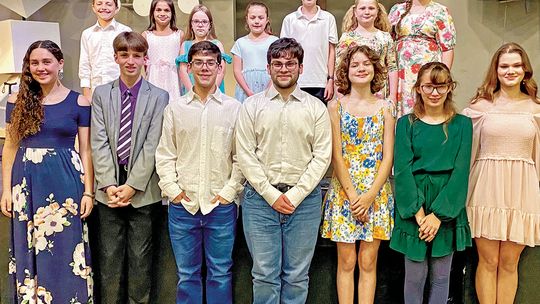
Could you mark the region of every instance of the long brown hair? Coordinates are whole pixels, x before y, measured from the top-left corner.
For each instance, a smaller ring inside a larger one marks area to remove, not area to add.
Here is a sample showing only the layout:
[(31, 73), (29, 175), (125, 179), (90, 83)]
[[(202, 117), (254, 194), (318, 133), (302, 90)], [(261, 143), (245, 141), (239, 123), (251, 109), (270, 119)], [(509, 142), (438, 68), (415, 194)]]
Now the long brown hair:
[(172, 0), (153, 0), (150, 7), (150, 23), (147, 29), (149, 31), (157, 30), (156, 29), (156, 24), (154, 14), (154, 12), (158, 3), (162, 1), (166, 3), (171, 11), (171, 20), (169, 24), (169, 27), (174, 31), (178, 31), (178, 27), (176, 25), (176, 16), (174, 4)]
[[(374, 23), (374, 27), (382, 31), (389, 32), (391, 31), (391, 27), (386, 10), (383, 4), (376, 0), (372, 0), (376, 2), (378, 12)], [(349, 32), (355, 30), (358, 26), (358, 21), (354, 13), (358, 4), (358, 0), (356, 0), (354, 4), (349, 8), (344, 17), (342, 23), (342, 32)]]
[(30, 55), (32, 51), (38, 48), (42, 48), (47, 50), (60, 62), (63, 58), (63, 53), (57, 44), (49, 40), (43, 40), (32, 43), (29, 47), (24, 57), (19, 90), (11, 116), (11, 124), (8, 130), (10, 137), (16, 142), (22, 139), (40, 132), (40, 127), (44, 117), (42, 102), (43, 98), (43, 92), (41, 86), (32, 76), (30, 69)]
[(399, 19), (394, 28), (393, 31), (394, 34), (396, 39), (399, 37), (399, 33), (401, 29), (401, 23), (404, 17), (409, 14), (412, 8), (412, 0), (405, 0), (400, 3), (405, 3), (405, 12), (401, 15), (400, 15)]
[(197, 12), (202, 12), (206, 14), (209, 20), (209, 25), (210, 27), (206, 39), (210, 40), (215, 39), (217, 39), (217, 34), (216, 36), (212, 15), (209, 9), (205, 6), (201, 4), (199, 4), (194, 7), (190, 13), (189, 17), (188, 18), (188, 22), (187, 29), (185, 35), (185, 40), (193, 40), (195, 39), (195, 35), (193, 29), (192, 23), (193, 15)]
[(453, 79), (450, 70), (444, 63), (438, 62), (431, 62), (423, 65), (418, 72), (417, 80), (413, 87), (416, 99), (411, 115), (409, 117), (412, 122), (423, 117), (425, 114), (425, 106), (421, 95), (419, 92), (421, 84), (421, 80), (425, 74), (429, 74), (430, 82), (435, 85), (446, 84), (451, 86), (448, 92), (442, 108), (446, 118), (443, 124), (443, 131), (448, 139), (447, 128), (449, 123), (455, 116), (457, 112), (453, 98), (453, 90), (455, 89), (456, 83)]
[(497, 70), (500, 58), (502, 54), (516, 53), (520, 55), (522, 60), (522, 67), (524, 71), (524, 77), (520, 85), (520, 91), (530, 96), (535, 102), (539, 103), (537, 96), (538, 88), (534, 79), (532, 78), (533, 74), (532, 66), (526, 52), (519, 44), (512, 42), (503, 45), (494, 53), (483, 83), (477, 90), (476, 95), (472, 98), (471, 103), (475, 103), (478, 99), (485, 99), (489, 101), (494, 101), (494, 93), (500, 90), (500, 82), (498, 78)]
[(273, 34), (271, 26), (271, 22), (269, 16), (269, 10), (267, 6), (262, 2), (254, 1), (250, 1), (246, 7), (244, 16), (245, 22), (245, 30), (250, 31), (247, 21), (249, 10), (251, 7), (258, 6), (263, 7), (265, 10), (268, 22), (267, 23), (264, 30), (267, 34), (271, 35)]
[(381, 64), (379, 56), (375, 52), (365, 45), (361, 45), (348, 48), (346, 53), (343, 53), (340, 59), (340, 62), (336, 70), (336, 84), (338, 92), (344, 95), (349, 94), (351, 90), (351, 83), (348, 74), (351, 58), (357, 53), (364, 53), (374, 67), (374, 76), (370, 84), (371, 94), (380, 91), (384, 87), (386, 76), (386, 68)]

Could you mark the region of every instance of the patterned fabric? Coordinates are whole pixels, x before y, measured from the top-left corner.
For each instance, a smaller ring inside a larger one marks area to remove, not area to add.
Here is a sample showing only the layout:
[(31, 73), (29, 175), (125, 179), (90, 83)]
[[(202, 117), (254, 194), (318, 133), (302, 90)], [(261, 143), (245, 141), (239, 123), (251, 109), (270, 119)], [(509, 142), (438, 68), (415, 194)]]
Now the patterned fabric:
[[(37, 304), (66, 303), (93, 303), (93, 281), (86, 223), (80, 219), (80, 201), (84, 188), (83, 179), (84, 175), (82, 163), (78, 153), (74, 149), (74, 140), (78, 127), (88, 127), (90, 123), (90, 107), (82, 107), (77, 104), (78, 93), (72, 91), (65, 100), (57, 104), (44, 106), (45, 118), (39, 133), (23, 139), (16, 154), (12, 170), (12, 197), (14, 217), (11, 222), (12, 229), (9, 268), (15, 293), (11, 303)], [(8, 102), (6, 110), (6, 121), (9, 122), (13, 104)]]
[[(397, 70), (396, 55), (393, 39), (389, 33), (378, 30), (371, 36), (365, 36), (355, 31), (352, 31), (343, 33), (336, 47), (336, 67), (338, 67), (341, 61), (341, 57), (345, 54), (350, 47), (359, 46), (363, 45), (367, 46), (380, 56), (380, 60), (383, 66), (387, 67), (388, 72), (393, 72)], [(389, 98), (389, 91), (388, 80), (387, 80), (383, 89), (376, 95), (380, 98)]]
[[(428, 4), (423, 13), (419, 14), (408, 14), (404, 16), (400, 24), (400, 30), (396, 34), (396, 47), (398, 67), (398, 116), (400, 117), (411, 112), (415, 102), (415, 96), (412, 89), (417, 78), (417, 74), (421, 66), (426, 63), (433, 62), (440, 62), (442, 59), (442, 52), (448, 51), (454, 48), (456, 41), (456, 32), (452, 18), (447, 8), (442, 5), (432, 1)], [(389, 14), (389, 18), (392, 25), (395, 26), (406, 11), (406, 3), (401, 3), (393, 6)]]
[[(388, 180), (384, 184), (369, 210), (369, 222), (361, 222), (353, 217), (349, 200), (336, 176), (332, 176), (330, 188), (326, 195), (324, 202), (323, 223), (321, 230), (322, 237), (338, 242), (354, 243), (357, 239), (370, 242), (374, 239), (386, 240), (390, 239), (393, 227), (394, 200), (390, 184)], [(359, 194), (366, 193), (372, 185), (380, 166), (383, 156), (384, 111), (393, 109), (391, 101), (386, 101), (384, 105), (372, 116), (357, 117), (347, 112), (339, 105), (342, 150), (343, 156), (354, 186)]]
[(129, 90), (126, 90), (121, 106), (121, 110), (120, 131), (119, 135), (118, 144), (117, 154), (119, 159), (121, 163), (126, 164), (130, 153), (131, 136), (132, 124), (131, 118), (132, 114), (131, 105), (131, 100), (132, 96)]
[(169, 93), (169, 100), (172, 101), (176, 100), (180, 97), (179, 80), (177, 68), (175, 63), (175, 59), (178, 55), (180, 51), (181, 37), (181, 32), (177, 31), (167, 36), (162, 36), (156, 35), (150, 31), (146, 31), (146, 38), (149, 46), (148, 53), (147, 80), (154, 85), (165, 90)]

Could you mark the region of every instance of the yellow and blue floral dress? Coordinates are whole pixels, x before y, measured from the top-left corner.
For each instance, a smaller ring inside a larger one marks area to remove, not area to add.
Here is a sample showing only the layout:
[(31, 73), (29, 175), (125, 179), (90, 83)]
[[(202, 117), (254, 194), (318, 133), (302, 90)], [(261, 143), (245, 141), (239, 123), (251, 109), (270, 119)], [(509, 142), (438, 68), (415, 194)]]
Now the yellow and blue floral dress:
[[(358, 240), (371, 242), (375, 239), (386, 240), (390, 239), (394, 223), (393, 217), (394, 211), (394, 200), (390, 184), (388, 180), (384, 184), (369, 210), (369, 219), (366, 223), (358, 221), (352, 214), (349, 200), (336, 176), (334, 175), (324, 201), (323, 222), (321, 229), (322, 238), (328, 238), (336, 242), (354, 243)], [(373, 184), (383, 158), (384, 111), (390, 110), (394, 113), (393, 104), (389, 101), (384, 101), (384, 105), (372, 116), (357, 117), (345, 111), (338, 100), (343, 157), (354, 186), (359, 194), (367, 192)]]

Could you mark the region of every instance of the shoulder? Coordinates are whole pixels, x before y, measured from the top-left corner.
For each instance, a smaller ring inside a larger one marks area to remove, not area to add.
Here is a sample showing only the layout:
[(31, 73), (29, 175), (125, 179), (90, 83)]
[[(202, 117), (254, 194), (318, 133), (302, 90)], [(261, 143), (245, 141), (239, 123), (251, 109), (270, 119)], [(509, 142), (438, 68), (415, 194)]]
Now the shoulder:
[(400, 129), (408, 128), (411, 124), (411, 114), (406, 114), (398, 119), (397, 123), (397, 127), (395, 127), (399, 130)]
[(334, 21), (335, 23), (335, 19), (334, 15), (329, 12), (325, 10), (322, 10), (321, 8), (320, 15), (321, 16), (330, 21)]
[(146, 31), (144, 31), (140, 34), (145, 38), (146, 38), (153, 33), (150, 31), (144, 30)]
[(77, 99), (77, 103), (80, 107), (81, 106), (87, 107), (91, 105), (90, 101), (84, 95), (80, 94), (79, 93)]
[(282, 22), (283, 24), (288, 23), (289, 23), (293, 22), (294, 18), (295, 20), (296, 18), (297, 11), (294, 11), (290, 13), (285, 16)]
[(117, 31), (120, 32), (126, 32), (124, 31), (130, 32), (132, 31), (131, 27), (128, 26), (117, 21)]
[(539, 115), (540, 113), (540, 99), (536, 99), (536, 102), (535, 100), (531, 100), (532, 113), (535, 115)]
[(486, 99), (481, 98), (469, 104), (468, 108), (472, 110), (482, 112), (486, 112), (493, 107), (493, 102)]
[(390, 10), (389, 14), (396, 14), (400, 15), (402, 10), (403, 11), (404, 11), (406, 7), (406, 3), (399, 3), (394, 5), (393, 5)]
[(464, 125), (471, 124), (471, 120), (468, 116), (461, 114), (456, 114), (452, 120), (454, 123)]

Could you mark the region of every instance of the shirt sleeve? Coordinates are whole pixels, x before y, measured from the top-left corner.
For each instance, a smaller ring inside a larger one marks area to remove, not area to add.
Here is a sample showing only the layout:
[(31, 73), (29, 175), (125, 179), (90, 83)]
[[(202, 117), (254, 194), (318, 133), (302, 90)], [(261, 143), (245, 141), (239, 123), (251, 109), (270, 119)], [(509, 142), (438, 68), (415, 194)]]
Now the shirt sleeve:
[(442, 51), (448, 51), (454, 49), (456, 42), (456, 30), (454, 24), (453, 19), (449, 12), (447, 8), (443, 8), (437, 15), (437, 19), (436, 24), (437, 28), (436, 37), (437, 42), (440, 47)]
[(397, 71), (397, 60), (395, 46), (394, 42), (389, 33), (385, 33), (387, 36), (387, 44), (386, 49), (387, 47), (386, 54), (385, 63), (387, 68), (389, 72), (393, 72)]
[(234, 44), (231, 50), (231, 52), (232, 54), (237, 56), (241, 58), (242, 58), (240, 43), (240, 37)]
[(91, 68), (89, 54), (89, 46), (88, 44), (89, 36), (86, 31), (83, 31), (81, 38), (80, 46), (79, 69), (80, 86), (83, 88), (91, 88)]
[(171, 201), (175, 199), (182, 191), (182, 190), (178, 184), (178, 175), (176, 169), (177, 154), (175, 133), (173, 119), (174, 121), (171, 105), (169, 105), (164, 109), (162, 131), (161, 136), (155, 153), (156, 167), (156, 171), (160, 178), (158, 184), (164, 195), (168, 197)]
[[(471, 119), (467, 117), (459, 116), (462, 120), (461, 124), (461, 131), (460, 142), (453, 143), (459, 145), (458, 151), (456, 156), (453, 170), (447, 183), (439, 193), (431, 205), (431, 210), (441, 221), (446, 222), (453, 220), (464, 210), (466, 202), (468, 185), (469, 174), (471, 154), (472, 134), (472, 124)], [(458, 120), (458, 117), (453, 118)]]
[(5, 118), (5, 122), (7, 123), (11, 123), (11, 118), (12, 112), (15, 106), (15, 103), (9, 102), (7, 102), (6, 105), (6, 110), (5, 114), (6, 114)]
[(338, 35), (336, 21), (334, 16), (330, 13), (328, 13), (329, 15), (329, 34), (328, 39), (330, 43), (335, 45), (336, 43), (337, 45), (339, 37)]
[(412, 170), (414, 159), (412, 136), (412, 127), (409, 118), (409, 114), (400, 118), (397, 124), (394, 149), (394, 163), (395, 185), (395, 204), (400, 217), (407, 220), (415, 215), (425, 202), (423, 195), (419, 195), (418, 187), (414, 178)]

